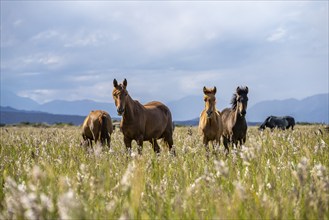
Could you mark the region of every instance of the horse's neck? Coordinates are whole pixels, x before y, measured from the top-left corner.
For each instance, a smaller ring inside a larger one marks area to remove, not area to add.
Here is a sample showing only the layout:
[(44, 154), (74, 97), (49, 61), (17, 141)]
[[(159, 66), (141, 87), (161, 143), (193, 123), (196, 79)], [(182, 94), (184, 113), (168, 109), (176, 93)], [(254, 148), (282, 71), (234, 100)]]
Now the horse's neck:
[[(209, 126), (217, 125), (220, 117), (221, 117), (216, 108), (214, 108), (213, 113), (209, 119), (205, 114), (204, 116), (206, 117), (204, 117), (205, 123)], [(205, 109), (205, 113), (206, 115), (206, 110)]]
[(232, 110), (234, 115), (233, 119), (236, 124), (239, 120), (240, 121), (244, 119), (244, 117), (240, 115), (237, 108), (233, 109)]
[(134, 120), (134, 119), (136, 115), (135, 116), (136, 109), (142, 104), (140, 104), (132, 99), (128, 94), (126, 98), (126, 103), (125, 110), (123, 116), (123, 120), (126, 121), (124, 120), (130, 121)]
[(219, 121), (217, 120), (221, 117), (220, 114), (216, 108), (214, 108), (213, 113), (211, 119), (212, 120), (216, 121), (217, 122)]

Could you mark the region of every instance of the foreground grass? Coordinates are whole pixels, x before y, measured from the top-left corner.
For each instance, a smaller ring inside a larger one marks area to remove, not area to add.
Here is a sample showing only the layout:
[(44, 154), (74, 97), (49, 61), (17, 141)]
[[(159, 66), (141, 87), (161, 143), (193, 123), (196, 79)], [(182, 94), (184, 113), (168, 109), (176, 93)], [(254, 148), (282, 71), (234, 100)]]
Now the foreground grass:
[(188, 128), (175, 128), (174, 139), (177, 157), (170, 155), (162, 142), (162, 154), (156, 157), (149, 143), (144, 142), (143, 156), (136, 155), (137, 148), (134, 142), (132, 157), (127, 157), (121, 133), (117, 131), (113, 134), (111, 149), (95, 146), (93, 150), (80, 147), (80, 130), (76, 127), (46, 128), (18, 127), (9, 127), (1, 128), (0, 157), (0, 179), (2, 187), (0, 189), (0, 219), (52, 219), (57, 218), (114, 219), (212, 219), (216, 218), (243, 219), (329, 219), (329, 134), (325, 132), (321, 134), (316, 126), (298, 126), (294, 131), (271, 131), (260, 132), (254, 127), (249, 128), (247, 142), (241, 149), (231, 150), (228, 156), (224, 154), (222, 146), (207, 159), (205, 150), (197, 133), (196, 128), (192, 128), (192, 135), (188, 134)]

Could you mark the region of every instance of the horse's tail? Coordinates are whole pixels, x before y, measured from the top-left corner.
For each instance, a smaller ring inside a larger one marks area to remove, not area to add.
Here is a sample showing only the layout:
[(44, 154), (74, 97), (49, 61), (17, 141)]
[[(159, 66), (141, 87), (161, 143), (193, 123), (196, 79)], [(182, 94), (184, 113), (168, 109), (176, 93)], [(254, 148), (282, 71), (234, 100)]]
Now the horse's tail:
[(103, 113), (99, 118), (101, 132), (100, 133), (100, 138), (102, 143), (106, 141), (104, 140), (106, 140), (108, 136), (107, 123), (107, 119), (106, 114)]

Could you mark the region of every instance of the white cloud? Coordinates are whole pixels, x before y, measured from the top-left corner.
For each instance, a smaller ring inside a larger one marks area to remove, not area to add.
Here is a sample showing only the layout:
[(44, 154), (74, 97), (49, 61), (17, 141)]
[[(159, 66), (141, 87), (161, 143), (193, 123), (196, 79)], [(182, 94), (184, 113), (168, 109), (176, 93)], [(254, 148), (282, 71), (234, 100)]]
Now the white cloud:
[(272, 42), (276, 42), (283, 41), (287, 34), (287, 32), (284, 28), (281, 27), (277, 28), (268, 38), (267, 36), (267, 41)]
[(59, 56), (54, 54), (48, 53), (39, 53), (31, 55), (21, 58), (22, 62), (27, 65), (42, 65), (49, 66), (58, 65), (62, 63), (62, 58)]
[(20, 19), (16, 19), (18, 20), (15, 20), (13, 24), (15, 26), (13, 27), (17, 27), (20, 26), (23, 22), (24, 21)]
[[(1, 18), (1, 61), (2, 83), (5, 75), (5, 83), (14, 90), (36, 91), (40, 88), (52, 89), (53, 93), (39, 92), (37, 98), (46, 100), (59, 98), (72, 99), (88, 98), (98, 100), (107, 100), (112, 88), (112, 81), (114, 77), (128, 78), (129, 88), (134, 98), (148, 101), (154, 99), (168, 100), (177, 99), (190, 94), (198, 94), (204, 85), (209, 86), (218, 85), (218, 89), (226, 96), (231, 96), (232, 90), (238, 85), (248, 84), (251, 88), (270, 87), (277, 84), (283, 87), (279, 89), (289, 95), (290, 87), (282, 84), (278, 75), (284, 76), (293, 81), (297, 78), (313, 76), (315, 82), (319, 82), (317, 87), (310, 88), (302, 83), (307, 90), (316, 92), (328, 89), (322, 77), (328, 74), (328, 35), (328, 2), (286, 2), (282, 1), (240, 2), (216, 1), (198, 2), (154, 2), (115, 2), (100, 1), (94, 2), (70, 2), (63, 1), (46, 3), (38, 2), (6, 2), (5, 7), (13, 6), (10, 11), (14, 13)], [(21, 73), (43, 73), (41, 77), (34, 77), (32, 82), (24, 83), (29, 75), (23, 76)], [(260, 88), (255, 97), (277, 96), (278, 93), (265, 94)], [(45, 76), (56, 73), (56, 80), (49, 83)], [(14, 83), (18, 73), (21, 84)], [(273, 79), (264, 81), (264, 76)], [(16, 20), (18, 27), (13, 27)], [(306, 60), (313, 62), (302, 62)]]
[(32, 37), (32, 39), (33, 41), (46, 40), (53, 38), (64, 38), (67, 37), (59, 32), (59, 31), (52, 29), (44, 31), (43, 31)]
[(18, 92), (17, 94), (20, 96), (30, 98), (33, 100), (34, 100), (39, 103), (44, 103), (58, 98), (58, 93), (56, 90), (46, 89), (36, 89), (34, 90), (23, 90)]

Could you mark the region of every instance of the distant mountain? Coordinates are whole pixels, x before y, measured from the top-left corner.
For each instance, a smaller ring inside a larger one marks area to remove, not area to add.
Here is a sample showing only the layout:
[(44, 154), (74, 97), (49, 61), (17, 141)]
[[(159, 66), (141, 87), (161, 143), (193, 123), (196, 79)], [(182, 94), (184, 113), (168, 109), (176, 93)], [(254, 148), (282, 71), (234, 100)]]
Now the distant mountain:
[(1, 99), (0, 105), (4, 107), (7, 106), (20, 110), (29, 110), (45, 112), (54, 114), (75, 115), (80, 115), (84, 116), (88, 115), (91, 110), (95, 110), (99, 109), (104, 110), (109, 112), (111, 116), (113, 115), (117, 116), (116, 109), (113, 103), (107, 103), (97, 102), (90, 100), (83, 100), (71, 101), (57, 100), (41, 104), (38, 103), (29, 98), (22, 97), (15, 94), (11, 92), (5, 90), (1, 92)]
[(99, 109), (107, 111), (112, 116), (116, 116), (117, 114), (115, 106), (113, 103), (105, 103), (97, 102), (89, 100), (67, 101), (60, 100), (56, 100), (38, 106), (35, 110), (56, 114), (75, 115), (81, 115), (85, 116), (88, 115), (91, 110), (97, 110)]
[[(288, 115), (294, 116), (297, 122), (306, 122), (329, 123), (329, 106), (328, 102), (329, 96), (328, 94), (319, 94), (300, 100), (292, 99), (265, 101), (260, 102), (248, 107), (247, 114), (247, 121), (252, 122), (263, 122), (268, 115), (275, 115), (279, 116)], [(104, 103), (87, 100), (69, 101), (57, 100), (42, 104), (40, 104), (28, 98), (20, 97), (12, 93), (1, 91), (1, 106), (7, 106), (12, 107), (11, 111), (15, 111), (13, 109), (25, 110), (65, 115), (78, 115), (85, 116), (92, 110), (101, 109), (109, 112), (112, 118), (117, 116), (116, 109), (114, 103)], [(186, 124), (195, 123), (196, 119), (204, 108), (203, 94), (198, 95), (200, 96), (187, 96), (178, 100), (166, 103), (171, 110), (174, 121), (187, 121), (192, 120)], [(229, 107), (229, 101), (217, 98), (217, 106), (219, 110)], [(5, 110), (10, 113), (10, 108)]]
[(13, 108), (19, 109), (30, 110), (35, 110), (39, 105), (39, 104), (31, 99), (23, 97), (18, 96), (15, 94), (9, 91), (3, 90), (1, 90), (1, 94), (0, 105), (3, 106), (9, 106)]
[(266, 101), (260, 102), (251, 107), (247, 112), (247, 121), (259, 122), (264, 121), (266, 117), (272, 115), (279, 116), (290, 115), (294, 117), (296, 121), (301, 122), (309, 122), (324, 123), (329, 124), (329, 104), (328, 102), (329, 98), (329, 94), (319, 94), (301, 100), (293, 99), (280, 100)]
[(2, 107), (1, 105), (0, 110), (0, 124), (16, 124), (24, 122), (33, 123), (45, 123), (49, 124), (62, 123), (69, 123), (74, 125), (78, 125), (82, 124), (85, 118), (85, 116), (68, 115), (60, 115), (33, 111), (19, 110), (9, 107)]

